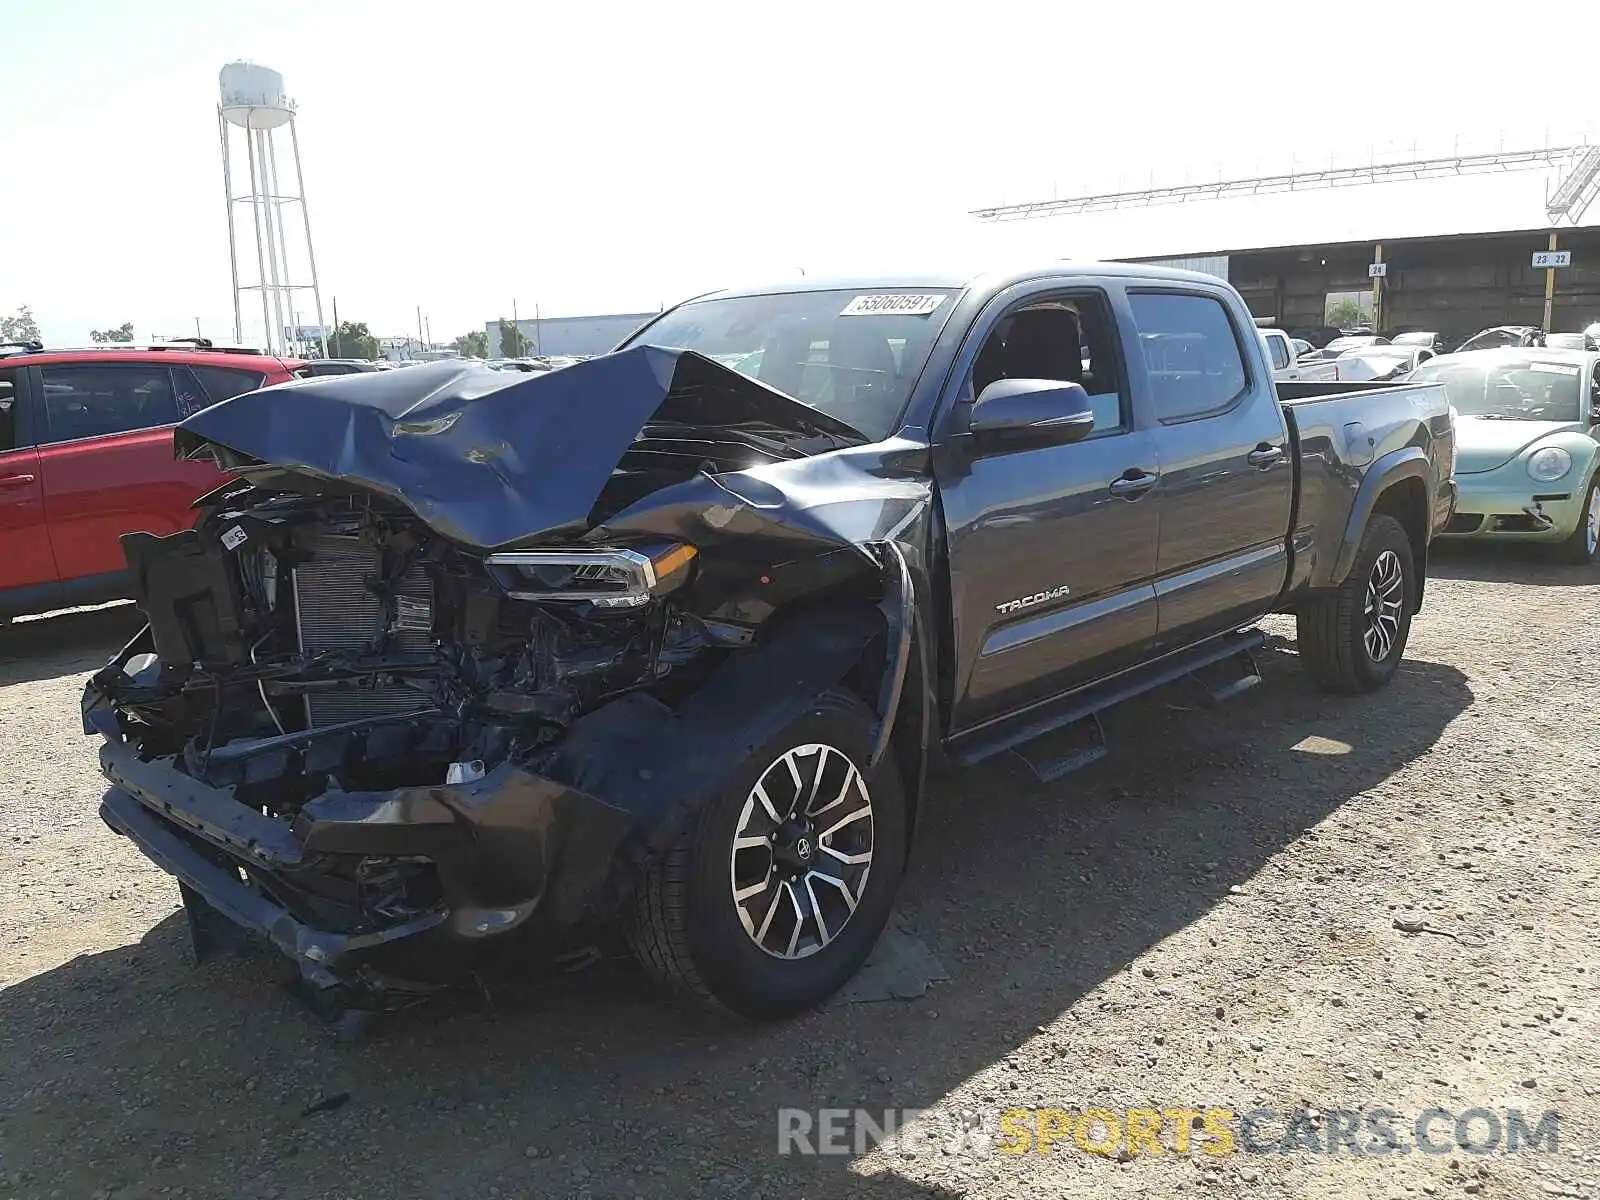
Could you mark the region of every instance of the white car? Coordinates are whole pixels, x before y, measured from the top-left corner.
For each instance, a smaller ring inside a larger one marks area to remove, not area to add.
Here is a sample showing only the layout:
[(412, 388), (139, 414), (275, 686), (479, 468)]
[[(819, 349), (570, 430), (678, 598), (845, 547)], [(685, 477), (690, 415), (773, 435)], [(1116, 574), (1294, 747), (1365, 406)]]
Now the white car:
[(1395, 379), (1413, 370), (1436, 355), (1427, 346), (1395, 344), (1367, 346), (1346, 351), (1333, 361), (1334, 378), (1342, 382)]
[(1269, 360), (1275, 382), (1294, 381), (1329, 381), (1337, 378), (1332, 369), (1332, 364), (1302, 357), (1308, 351), (1312, 350), (1309, 344), (1298, 339), (1292, 339), (1284, 330), (1273, 328), (1261, 328), (1259, 332)]

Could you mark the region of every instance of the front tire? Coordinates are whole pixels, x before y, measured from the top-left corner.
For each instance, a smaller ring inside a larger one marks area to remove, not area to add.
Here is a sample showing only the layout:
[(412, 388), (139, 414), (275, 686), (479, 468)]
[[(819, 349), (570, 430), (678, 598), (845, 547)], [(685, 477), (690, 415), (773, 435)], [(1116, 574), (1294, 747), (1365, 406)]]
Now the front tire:
[(1591, 480), (1586, 492), (1579, 524), (1572, 534), (1559, 545), (1558, 553), (1564, 561), (1578, 565), (1592, 565), (1600, 552), (1600, 479)]
[(634, 954), (651, 975), (699, 1004), (758, 1021), (801, 1014), (831, 995), (861, 968), (886, 924), (906, 860), (905, 792), (891, 754), (871, 773), (865, 772), (875, 715), (857, 696), (836, 690), (826, 694), (779, 736), (747, 757), (724, 789), (708, 799), (642, 878), (624, 926)]
[(1343, 584), (1303, 606), (1297, 615), (1297, 638), (1300, 657), (1316, 682), (1327, 691), (1348, 694), (1370, 692), (1387, 685), (1398, 667), (1408, 638), (1412, 614), (1412, 599), (1417, 593), (1410, 540), (1400, 522), (1386, 514), (1374, 515), (1364, 534), (1353, 567)]

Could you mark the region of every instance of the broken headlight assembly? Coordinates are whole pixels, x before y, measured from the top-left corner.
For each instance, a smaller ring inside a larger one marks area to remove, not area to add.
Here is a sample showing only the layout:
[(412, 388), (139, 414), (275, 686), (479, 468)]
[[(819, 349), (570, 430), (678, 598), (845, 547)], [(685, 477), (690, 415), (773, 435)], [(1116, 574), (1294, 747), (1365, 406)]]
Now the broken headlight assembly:
[(512, 599), (555, 602), (588, 602), (602, 609), (633, 609), (681, 587), (689, 578), (697, 553), (694, 547), (681, 543), (668, 543), (631, 549), (541, 550), (503, 552), (490, 555), (484, 562), (491, 575)]

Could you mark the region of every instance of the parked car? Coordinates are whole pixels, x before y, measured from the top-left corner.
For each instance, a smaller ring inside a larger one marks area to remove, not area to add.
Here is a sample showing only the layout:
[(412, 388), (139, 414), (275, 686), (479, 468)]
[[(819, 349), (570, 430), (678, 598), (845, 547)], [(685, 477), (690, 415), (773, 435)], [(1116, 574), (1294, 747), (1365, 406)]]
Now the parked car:
[(1389, 345), (1352, 349), (1341, 354), (1333, 363), (1335, 380), (1353, 382), (1396, 379), (1436, 356), (1432, 350), (1420, 345)]
[[(1267, 360), (1272, 366), (1272, 378), (1279, 382), (1316, 381), (1323, 379), (1334, 379), (1333, 363), (1325, 361), (1309, 343), (1291, 338), (1282, 330), (1262, 327), (1261, 340), (1267, 350)], [(1296, 353), (1295, 346), (1307, 347)]]
[(1306, 341), (1314, 348), (1321, 348), (1337, 338), (1344, 335), (1344, 331), (1335, 326), (1308, 326), (1296, 327), (1289, 330), (1291, 336)]
[[(1295, 613), (1302, 662), (1325, 689), (1361, 694), (1391, 680), (1422, 597), (1431, 537), (1451, 513), (1453, 432), (1440, 385), (1342, 393), (1273, 380), (1242, 297), (1215, 277), (1148, 266), (1053, 264), (1017, 275), (844, 285), (800, 282), (699, 298), (662, 313), (611, 354), (535, 376), (458, 362), (267, 389), (197, 413), (177, 433), (181, 457), (212, 456), (239, 474), (191, 532), (125, 538), (151, 625), (86, 686), (84, 729), (102, 736), (103, 818), (181, 882), (199, 952), (230, 921), (270, 938), (329, 1005), (400, 1003), (457, 975), (475, 951), (519, 934), (558, 947), (619, 916), (644, 967), (684, 994), (751, 1018), (776, 1018), (817, 1004), (859, 969), (888, 920), (932, 766), (1016, 752), (1049, 780), (1106, 753), (1099, 712), (1179, 678), (1203, 681), (1218, 700), (1257, 682), (1258, 617)], [(734, 371), (699, 352), (746, 355)]]
[(1365, 349), (1376, 346), (1389, 345), (1389, 338), (1372, 334), (1352, 334), (1342, 336), (1331, 341), (1324, 347), (1322, 352), (1325, 357), (1335, 358), (1352, 349)]
[(1547, 348), (1575, 350), (1593, 352), (1600, 351), (1600, 343), (1587, 333), (1560, 333), (1546, 333), (1542, 344)]
[(359, 359), (309, 359), (296, 369), (296, 377), (307, 378), (373, 372), (383, 369), (377, 362)]
[(199, 339), (190, 343), (47, 350), (37, 342), (0, 347), (0, 623), (20, 615), (131, 596), (120, 536), (138, 529), (164, 535), (187, 528), (197, 517), (191, 503), (223, 478), (213, 465), (173, 461), (173, 425), (208, 405), (257, 388), (290, 380), (299, 362), (241, 350), (220, 350)]
[(1283, 330), (1268, 327), (1259, 329), (1259, 335), (1262, 340), (1272, 372), (1272, 376), (1275, 381), (1292, 381), (1300, 378), (1300, 370), (1291, 339)]
[(1440, 357), (1418, 369), (1408, 382), (1443, 384), (1458, 418), (1456, 471), (1460, 492), (1456, 510), (1444, 533), (1452, 537), (1555, 543), (1563, 557), (1578, 563), (1594, 563), (1600, 534), (1600, 493), (1596, 492), (1597, 428), (1600, 418), (1600, 354), (1545, 348), (1515, 347)]
[(1397, 346), (1423, 346), (1436, 355), (1448, 353), (1450, 348), (1448, 341), (1443, 333), (1435, 331), (1412, 331), (1395, 334), (1391, 340), (1391, 344)]
[(1488, 349), (1497, 349), (1509, 347), (1535, 347), (1543, 344), (1544, 332), (1536, 326), (1500, 326), (1483, 330), (1469, 338), (1455, 349), (1455, 354)]

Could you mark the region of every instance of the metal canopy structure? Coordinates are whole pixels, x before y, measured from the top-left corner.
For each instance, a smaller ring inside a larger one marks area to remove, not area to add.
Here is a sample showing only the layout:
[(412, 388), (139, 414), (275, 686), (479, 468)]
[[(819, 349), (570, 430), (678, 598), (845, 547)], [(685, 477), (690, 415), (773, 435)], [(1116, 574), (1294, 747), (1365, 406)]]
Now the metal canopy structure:
[(1320, 169), (1297, 170), (1281, 174), (1084, 195), (973, 210), (970, 214), (987, 223), (1189, 202), (1470, 175), (1525, 171), (1558, 166), (1570, 160), (1578, 160), (1546, 203), (1552, 223), (1564, 218), (1575, 225), (1600, 189), (1600, 146), (1576, 144), (1404, 160)]

